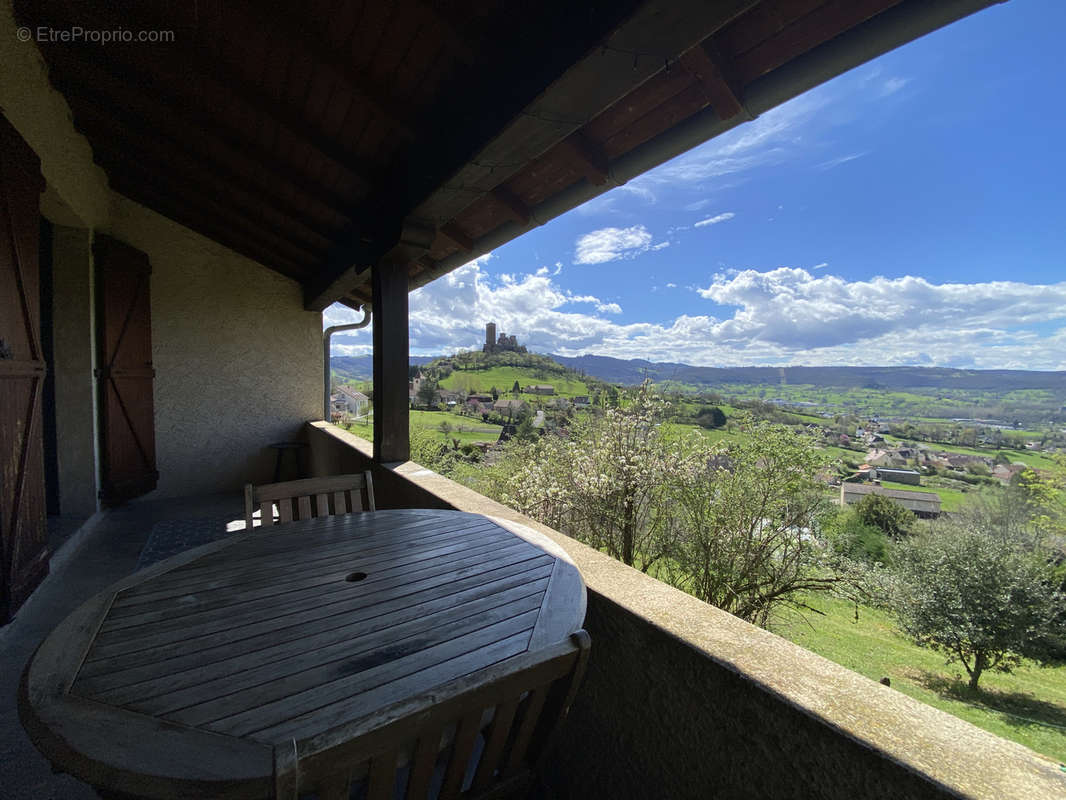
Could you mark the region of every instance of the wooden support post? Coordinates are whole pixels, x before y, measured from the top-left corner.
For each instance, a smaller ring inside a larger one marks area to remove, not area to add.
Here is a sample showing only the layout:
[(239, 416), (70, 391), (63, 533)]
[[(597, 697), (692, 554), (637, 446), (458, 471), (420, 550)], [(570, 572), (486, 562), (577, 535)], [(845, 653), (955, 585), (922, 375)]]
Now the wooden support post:
[(407, 264), (399, 261), (382, 260), (372, 268), (373, 347), (374, 460), (379, 463), (406, 461), (410, 456), (408, 376), (409, 350), (408, 311), (408, 277)]

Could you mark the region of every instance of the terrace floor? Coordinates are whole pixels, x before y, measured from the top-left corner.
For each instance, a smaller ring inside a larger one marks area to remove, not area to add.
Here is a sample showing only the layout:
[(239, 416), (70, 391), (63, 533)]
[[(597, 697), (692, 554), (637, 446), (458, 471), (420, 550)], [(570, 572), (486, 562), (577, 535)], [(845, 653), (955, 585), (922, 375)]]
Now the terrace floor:
[(138, 502), (110, 510), (90, 521), (91, 526), (69, 536), (53, 555), (51, 573), (10, 624), (0, 629), (0, 790), (4, 800), (90, 800), (98, 797), (87, 785), (69, 776), (53, 774), (50, 764), (40, 755), (25, 733), (18, 719), (16, 695), (23, 668), (40, 642), (61, 620), (81, 603), (110, 584), (136, 570), (141, 553), (155, 524), (173, 520), (234, 520), (243, 518), (243, 501), (239, 493)]

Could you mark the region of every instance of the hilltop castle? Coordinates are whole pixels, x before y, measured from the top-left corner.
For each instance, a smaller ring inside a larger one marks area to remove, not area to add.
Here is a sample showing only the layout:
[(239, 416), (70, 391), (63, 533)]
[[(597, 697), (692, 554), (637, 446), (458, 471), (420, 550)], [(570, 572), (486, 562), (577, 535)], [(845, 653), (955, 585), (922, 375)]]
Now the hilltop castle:
[(526, 347), (518, 345), (515, 335), (509, 336), (502, 332), (496, 337), (496, 325), (493, 321), (486, 324), (486, 332), (485, 343), (483, 347), (483, 352), (488, 353), (510, 352), (527, 353)]

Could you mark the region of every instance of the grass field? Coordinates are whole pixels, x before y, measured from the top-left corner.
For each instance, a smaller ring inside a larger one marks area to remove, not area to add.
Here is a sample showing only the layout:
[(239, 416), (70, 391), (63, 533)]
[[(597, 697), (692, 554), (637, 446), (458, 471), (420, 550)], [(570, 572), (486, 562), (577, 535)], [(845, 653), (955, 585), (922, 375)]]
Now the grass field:
[(779, 621), (772, 629), (777, 633), (816, 653), (874, 680), (890, 677), (892, 688), (970, 722), (995, 734), (1022, 744), (1060, 763), (1066, 762), (1066, 667), (1042, 668), (1027, 663), (1012, 675), (986, 672), (981, 678), (979, 690), (975, 693), (968, 690), (961, 665), (945, 666), (943, 656), (912, 644), (897, 632), (890, 616), (881, 611), (860, 607), (857, 623), (853, 603), (834, 597), (816, 596), (805, 599), (826, 616), (807, 614), (810, 625), (796, 618)]
[[(546, 371), (541, 372), (527, 367), (500, 366), (484, 370), (456, 370), (440, 381), (440, 388), (456, 391), (487, 393), (494, 387), (502, 394), (509, 394), (516, 380), (523, 388), (531, 384), (552, 385), (558, 395), (564, 396), (587, 395), (591, 392), (583, 381), (552, 374)], [(523, 399), (539, 398), (544, 396), (523, 394)]]
[[(463, 444), (484, 441), (495, 442), (499, 436), (501, 426), (446, 412), (411, 410), (410, 415), (410, 428), (413, 430), (417, 428), (426, 430), (436, 435), (443, 442), (450, 444), (452, 439), (457, 439)], [(373, 423), (365, 424), (360, 420), (346, 427), (350, 432), (369, 441), (373, 441)], [(452, 430), (446, 434), (440, 430), (441, 422), (447, 422)], [(460, 425), (464, 430), (459, 430)]]

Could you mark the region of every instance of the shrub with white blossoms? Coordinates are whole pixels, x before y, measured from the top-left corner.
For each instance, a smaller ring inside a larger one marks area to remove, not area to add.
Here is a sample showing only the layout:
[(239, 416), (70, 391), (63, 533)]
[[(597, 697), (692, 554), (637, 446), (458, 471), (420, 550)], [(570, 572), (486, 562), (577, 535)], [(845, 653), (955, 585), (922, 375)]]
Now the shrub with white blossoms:
[(648, 385), (644, 385), (630, 407), (609, 409), (603, 416), (589, 418), (571, 428), (567, 438), (548, 436), (524, 452), (524, 463), (509, 476), (503, 502), (571, 536), (604, 551), (630, 565), (646, 571), (670, 550), (663, 534), (668, 530), (670, 474), (684, 457), (684, 445), (660, 427), (667, 405), (652, 394)]

